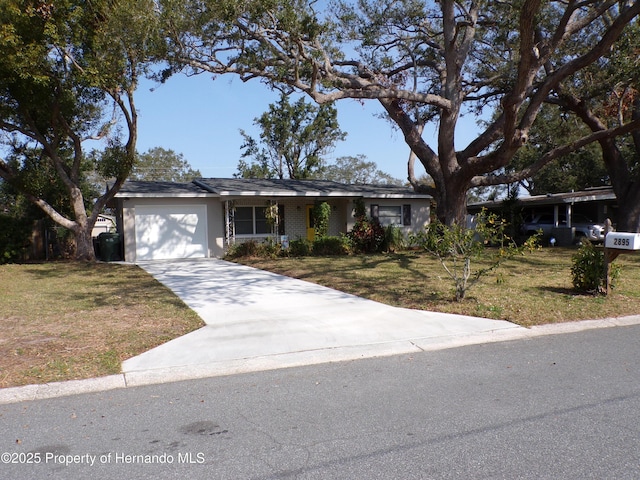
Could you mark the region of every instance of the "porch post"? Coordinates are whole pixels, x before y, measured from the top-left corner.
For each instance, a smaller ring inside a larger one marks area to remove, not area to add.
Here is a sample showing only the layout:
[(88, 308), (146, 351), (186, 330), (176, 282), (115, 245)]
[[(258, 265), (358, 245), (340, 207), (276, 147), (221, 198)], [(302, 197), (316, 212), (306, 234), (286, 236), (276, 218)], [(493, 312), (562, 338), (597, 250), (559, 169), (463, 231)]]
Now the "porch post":
[(232, 218), (230, 204), (229, 200), (225, 200), (225, 239), (227, 246), (235, 243), (234, 232), (232, 222)]
[(279, 235), (278, 237), (279, 229), (280, 218), (279, 211), (279, 205), (277, 200), (274, 201), (276, 214), (275, 219), (273, 227), (273, 230), (274, 240), (276, 244), (279, 243)]

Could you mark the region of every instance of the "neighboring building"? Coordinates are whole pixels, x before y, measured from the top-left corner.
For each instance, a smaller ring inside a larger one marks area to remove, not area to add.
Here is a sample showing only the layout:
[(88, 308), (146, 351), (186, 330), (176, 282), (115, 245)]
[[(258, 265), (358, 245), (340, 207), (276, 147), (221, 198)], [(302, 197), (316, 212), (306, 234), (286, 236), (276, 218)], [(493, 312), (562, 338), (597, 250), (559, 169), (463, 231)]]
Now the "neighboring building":
[[(195, 180), (190, 183), (127, 181), (116, 196), (117, 222), (118, 230), (123, 236), (125, 261), (137, 262), (147, 260), (177, 258), (222, 257), (230, 244), (250, 240), (262, 241), (272, 237), (278, 242), (283, 234), (291, 241), (301, 238), (313, 239), (314, 231), (312, 212), (315, 202), (325, 201), (331, 206), (329, 236), (348, 232), (354, 225), (354, 200), (363, 199), (369, 215), (377, 217), (383, 225), (398, 225), (406, 234), (418, 231), (429, 223), (431, 196), (416, 193), (408, 187), (381, 185), (348, 185), (322, 180), (225, 179), (212, 178)], [(275, 223), (268, 221), (267, 206), (271, 212), (277, 212)]]
[(110, 233), (116, 231), (116, 217), (109, 215), (99, 214), (95, 224), (92, 230), (92, 237), (97, 237), (101, 233)]
[[(535, 230), (538, 222), (545, 233), (545, 240), (553, 236), (559, 245), (565, 245), (574, 243), (585, 236), (593, 241), (602, 241), (604, 224), (606, 219), (610, 219), (615, 227), (617, 220), (618, 201), (611, 187), (599, 187), (582, 191), (523, 197), (518, 198), (518, 206), (521, 210), (521, 220), (525, 229), (524, 233)], [(503, 208), (504, 201), (495, 201), (491, 202), (481, 202), (467, 205), (469, 214), (476, 214), (483, 208), (490, 210), (499, 210)], [(600, 234), (595, 235), (595, 232), (600, 229)], [(596, 236), (591, 237), (590, 232)]]

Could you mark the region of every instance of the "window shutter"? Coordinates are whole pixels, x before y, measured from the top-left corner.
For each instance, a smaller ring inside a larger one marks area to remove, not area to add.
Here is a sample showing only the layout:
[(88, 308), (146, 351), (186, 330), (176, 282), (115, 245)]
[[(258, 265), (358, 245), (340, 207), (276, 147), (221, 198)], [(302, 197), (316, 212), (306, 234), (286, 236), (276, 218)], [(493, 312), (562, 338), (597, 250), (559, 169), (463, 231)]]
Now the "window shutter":
[(406, 226), (410, 226), (411, 224), (411, 216), (412, 218), (411, 211), (411, 205), (406, 203), (403, 207), (402, 211), (403, 215), (403, 225)]
[(378, 219), (379, 217), (379, 205), (375, 204), (371, 204), (370, 208), (371, 214), (372, 219)]

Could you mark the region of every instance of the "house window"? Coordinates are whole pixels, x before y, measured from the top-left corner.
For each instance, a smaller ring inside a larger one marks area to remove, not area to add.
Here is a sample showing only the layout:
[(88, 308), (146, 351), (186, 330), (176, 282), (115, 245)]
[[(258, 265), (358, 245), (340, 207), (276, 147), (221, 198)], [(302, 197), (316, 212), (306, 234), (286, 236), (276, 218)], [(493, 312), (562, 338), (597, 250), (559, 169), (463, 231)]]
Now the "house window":
[(252, 235), (271, 234), (271, 229), (266, 218), (265, 207), (243, 206), (235, 208), (234, 220), (235, 234), (238, 235)]
[(371, 214), (372, 218), (377, 218), (382, 226), (394, 225), (397, 226), (411, 226), (411, 204), (397, 206), (371, 205)]
[(378, 217), (379, 221), (382, 226), (395, 225), (402, 225), (402, 211), (401, 206), (384, 206), (380, 205), (378, 208)]

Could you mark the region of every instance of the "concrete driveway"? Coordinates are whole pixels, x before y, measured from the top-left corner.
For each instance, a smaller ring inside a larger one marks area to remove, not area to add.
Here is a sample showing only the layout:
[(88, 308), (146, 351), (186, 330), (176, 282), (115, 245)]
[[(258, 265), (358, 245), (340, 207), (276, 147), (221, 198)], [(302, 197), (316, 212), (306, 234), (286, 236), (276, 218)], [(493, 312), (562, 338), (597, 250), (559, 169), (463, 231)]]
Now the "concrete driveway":
[(140, 266), (173, 291), (204, 320), (206, 326), (124, 362), (123, 369), (129, 385), (176, 379), (228, 374), (318, 363), (415, 352), (520, 336), (524, 328), (505, 321), (396, 308), (303, 281), (216, 259), (142, 262)]

